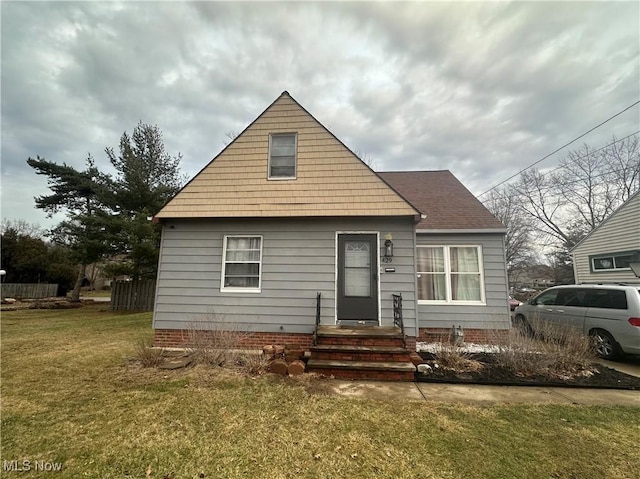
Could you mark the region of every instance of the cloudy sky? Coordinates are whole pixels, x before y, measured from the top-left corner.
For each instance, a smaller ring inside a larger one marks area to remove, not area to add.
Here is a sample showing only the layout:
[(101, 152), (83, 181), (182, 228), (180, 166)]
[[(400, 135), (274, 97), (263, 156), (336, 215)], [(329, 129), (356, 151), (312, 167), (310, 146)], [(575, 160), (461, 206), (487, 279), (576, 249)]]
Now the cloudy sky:
[[(182, 170), (191, 177), (224, 147), (228, 132), (240, 132), (285, 89), (350, 148), (373, 160), (376, 171), (449, 169), (477, 195), (640, 99), (640, 4), (636, 2), (562, 2), (523, 3), (397, 2), (314, 3), (124, 2), (3, 2), (1, 6), (1, 132), (2, 216), (51, 226), (55, 222), (34, 208), (33, 196), (47, 193), (46, 179), (36, 176), (25, 160), (37, 155), (82, 169), (88, 153), (108, 170), (104, 147), (117, 147), (120, 136), (141, 121), (160, 126), (168, 153), (183, 155)], [(636, 106), (582, 139), (596, 148), (640, 129), (640, 109)], [(539, 166), (552, 169), (563, 156), (560, 152)]]

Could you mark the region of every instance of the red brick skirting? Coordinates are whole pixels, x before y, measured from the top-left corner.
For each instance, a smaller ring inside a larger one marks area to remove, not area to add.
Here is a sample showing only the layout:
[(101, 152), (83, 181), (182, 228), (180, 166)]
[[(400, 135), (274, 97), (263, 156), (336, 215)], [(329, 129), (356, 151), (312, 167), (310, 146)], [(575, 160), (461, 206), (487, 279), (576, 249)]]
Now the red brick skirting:
[[(239, 342), (238, 348), (249, 349), (262, 349), (263, 346), (271, 344), (286, 345), (290, 345), (296, 348), (307, 348), (311, 347), (313, 339), (313, 334), (297, 333), (280, 333), (250, 332), (243, 336)], [(190, 331), (185, 330), (167, 329), (156, 329), (154, 332), (154, 346), (159, 347), (185, 347)], [(412, 337), (406, 337), (407, 347), (410, 351), (415, 351), (416, 338)], [(398, 345), (395, 343), (391, 342), (389, 346)]]
[[(277, 333), (255, 332), (240, 335), (237, 346), (238, 349), (262, 349), (263, 346), (272, 344), (285, 345), (297, 348), (308, 348), (312, 345), (313, 334), (295, 333)], [(154, 332), (154, 346), (161, 347), (182, 347), (186, 346), (187, 340), (191, 331), (184, 330), (164, 329), (156, 329)], [(236, 334), (234, 332), (229, 334)]]
[[(463, 329), (464, 335), (464, 342), (471, 343), (488, 344), (505, 343), (508, 337), (509, 331), (505, 329), (467, 329)], [(418, 341), (423, 342), (450, 342), (452, 339), (452, 332), (451, 328), (420, 328)]]

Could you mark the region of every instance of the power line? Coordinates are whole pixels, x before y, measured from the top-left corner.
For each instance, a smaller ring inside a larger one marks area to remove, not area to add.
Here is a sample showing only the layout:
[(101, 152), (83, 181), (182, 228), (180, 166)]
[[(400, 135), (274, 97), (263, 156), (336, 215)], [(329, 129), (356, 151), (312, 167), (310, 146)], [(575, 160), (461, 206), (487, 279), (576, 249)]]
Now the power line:
[[(628, 171), (633, 171), (638, 168), (634, 166), (630, 166), (628, 167), (622, 168), (608, 171), (594, 176), (590, 176), (590, 179), (595, 179), (610, 175), (610, 174), (627, 172)], [(566, 186), (576, 184), (583, 182), (582, 178), (577, 180), (567, 181), (562, 183), (562, 186)]]
[(640, 104), (640, 99), (624, 109), (605, 120), (574, 139), (553, 151), (525, 168), (522, 169), (515, 174), (506, 179), (477, 196), (479, 198), (489, 192), (505, 183), (548, 158), (563, 149), (597, 129), (628, 110), (637, 105)]
[[(640, 130), (637, 131), (613, 142), (598, 149), (591, 151), (587, 154), (582, 156), (578, 156), (575, 160), (580, 160), (605, 149), (627, 139), (639, 133), (640, 133)], [(560, 169), (568, 167), (568, 165), (560, 165), (553, 169), (539, 175), (543, 177), (556, 171)], [(493, 189), (497, 187), (491, 188)]]

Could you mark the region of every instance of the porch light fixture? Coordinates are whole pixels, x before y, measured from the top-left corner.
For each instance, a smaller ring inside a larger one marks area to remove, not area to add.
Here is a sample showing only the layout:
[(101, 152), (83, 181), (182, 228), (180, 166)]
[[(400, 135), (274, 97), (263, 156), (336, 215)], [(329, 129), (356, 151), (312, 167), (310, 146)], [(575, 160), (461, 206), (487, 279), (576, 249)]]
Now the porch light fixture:
[(385, 249), (384, 252), (384, 257), (387, 258), (392, 258), (393, 256), (393, 242), (389, 239), (387, 239), (384, 244)]

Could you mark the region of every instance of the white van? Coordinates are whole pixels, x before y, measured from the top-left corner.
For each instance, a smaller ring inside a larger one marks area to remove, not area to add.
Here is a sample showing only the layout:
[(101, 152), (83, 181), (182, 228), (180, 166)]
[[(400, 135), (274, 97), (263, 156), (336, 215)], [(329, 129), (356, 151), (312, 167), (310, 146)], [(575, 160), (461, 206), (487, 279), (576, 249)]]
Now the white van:
[(563, 326), (574, 327), (593, 337), (598, 355), (606, 359), (614, 359), (624, 354), (640, 355), (640, 284), (584, 284), (576, 285), (560, 286), (549, 288), (516, 309), (513, 324), (535, 331), (535, 324), (554, 323)]

